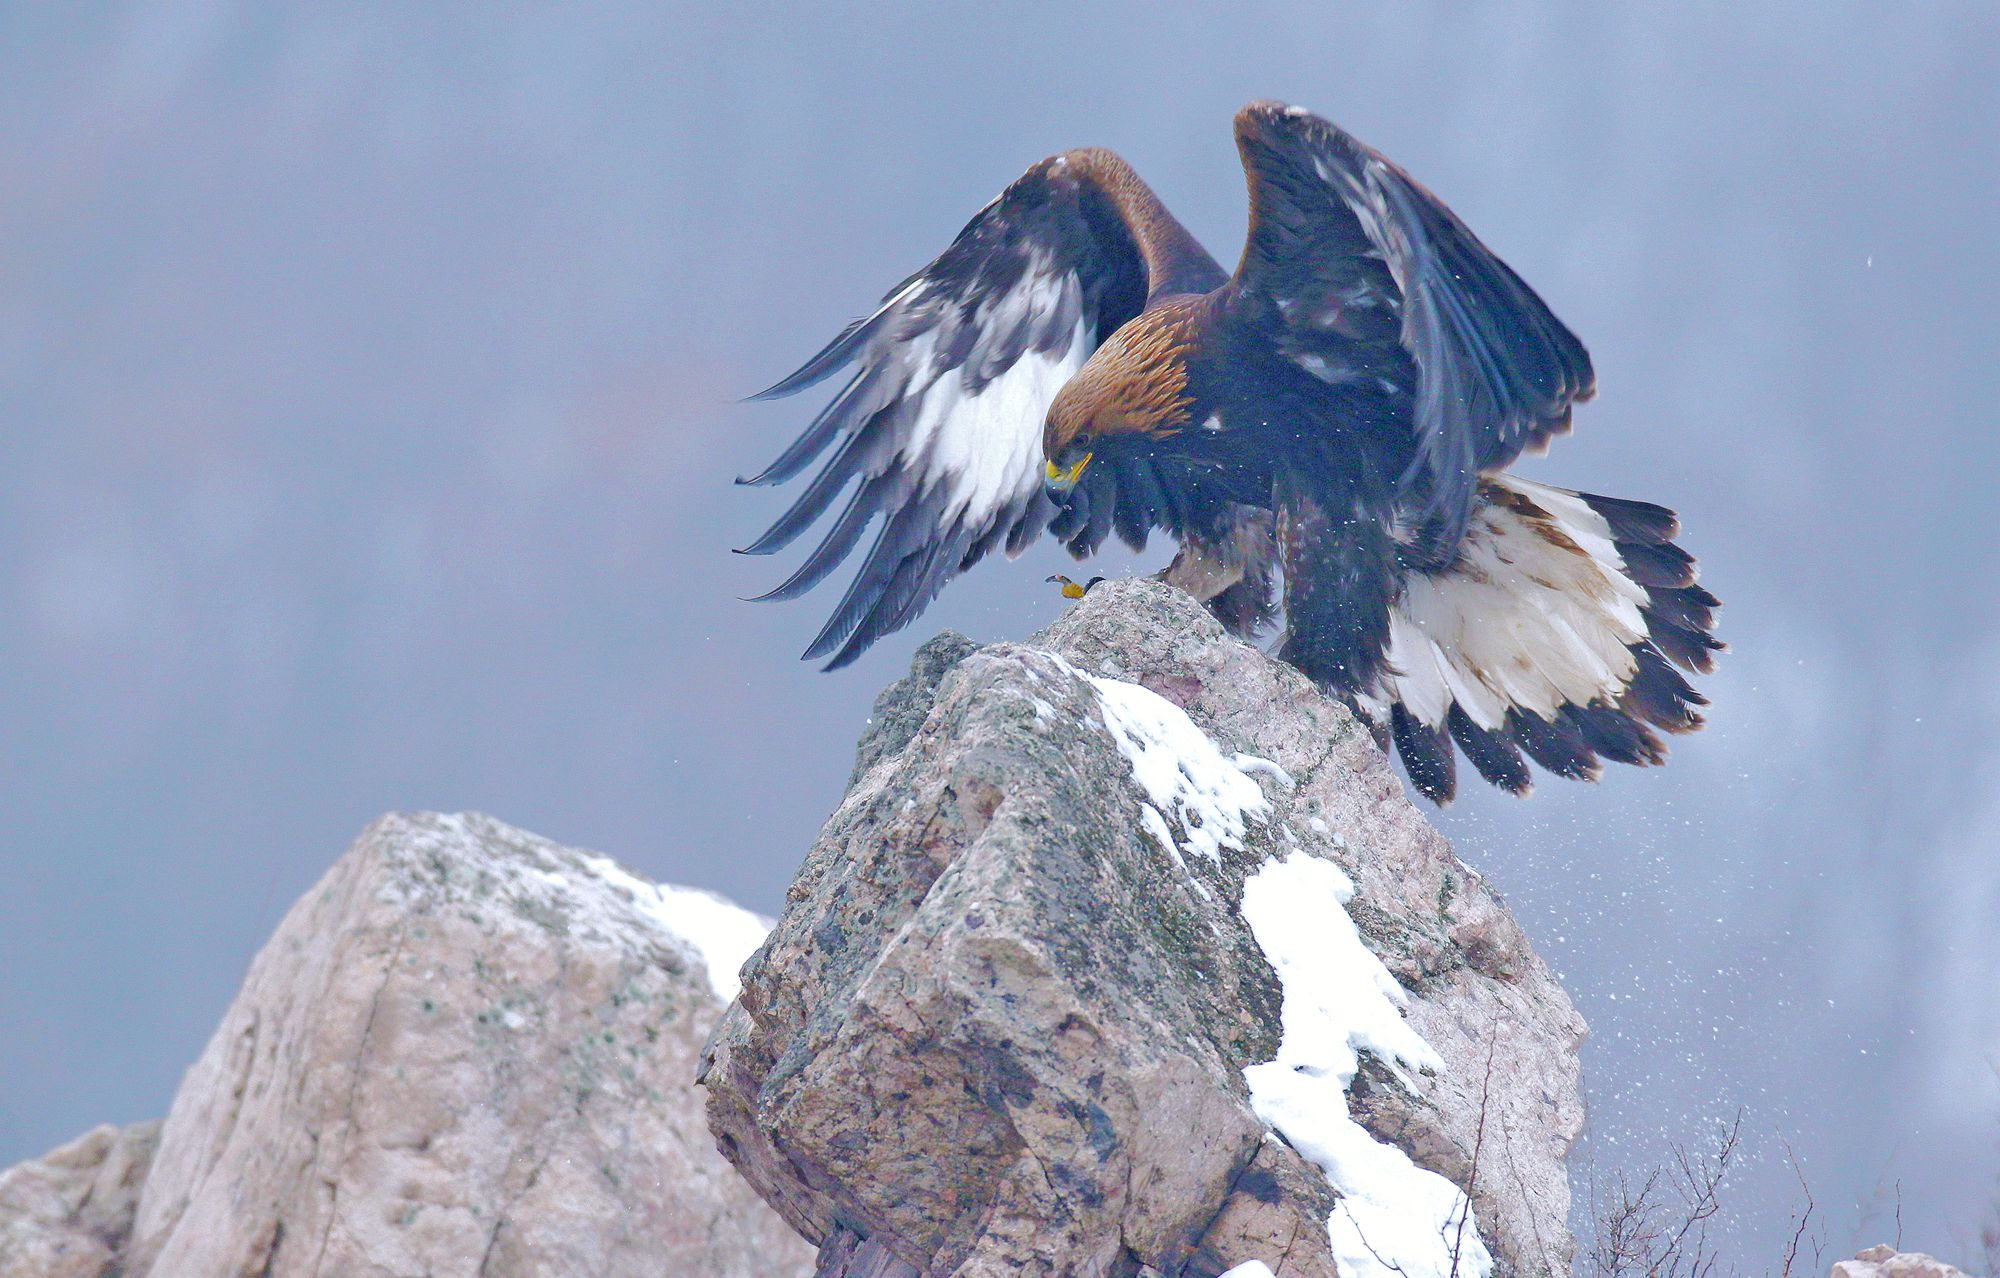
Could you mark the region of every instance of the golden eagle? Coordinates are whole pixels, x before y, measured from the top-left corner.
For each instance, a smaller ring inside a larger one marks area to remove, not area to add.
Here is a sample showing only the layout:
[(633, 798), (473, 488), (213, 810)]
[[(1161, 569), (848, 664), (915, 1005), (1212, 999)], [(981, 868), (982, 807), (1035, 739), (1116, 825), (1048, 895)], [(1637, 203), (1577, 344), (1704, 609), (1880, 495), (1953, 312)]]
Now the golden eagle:
[(793, 445), (749, 484), (781, 483), (835, 449), (800, 497), (746, 553), (765, 554), (787, 545), (853, 487), (825, 537), (794, 574), (763, 599), (793, 598), (822, 580), (881, 522), (856, 576), (806, 655), (838, 667), (915, 618), (950, 578), (998, 548), (1017, 555), (1047, 529), (1082, 559), (1114, 532), (1136, 549), (1160, 526), (1181, 543), (1165, 578), (1195, 593), (1234, 632), (1249, 638), (1283, 611), (1281, 656), (1352, 706), (1396, 745), (1417, 788), (1440, 803), (1455, 792), (1453, 740), (1484, 778), (1516, 794), (1530, 789), (1529, 759), (1559, 776), (1595, 779), (1602, 759), (1649, 765), (1665, 758), (1659, 733), (1696, 729), (1703, 699), (1677, 670), (1711, 670), (1715, 597), (1699, 585), (1669, 509), (1556, 488), (1502, 473), (1519, 456), (1569, 429), (1572, 407), (1595, 390), (1588, 352), (1533, 291), (1426, 188), (1338, 127), (1301, 109), (1260, 101), (1234, 119), (1251, 202), (1247, 242), (1234, 275), (1223, 272), (1123, 159), (1105, 149), (1077, 149), (1037, 163), (970, 221), (950, 247), (760, 399), (794, 394), (851, 365), (854, 374)]

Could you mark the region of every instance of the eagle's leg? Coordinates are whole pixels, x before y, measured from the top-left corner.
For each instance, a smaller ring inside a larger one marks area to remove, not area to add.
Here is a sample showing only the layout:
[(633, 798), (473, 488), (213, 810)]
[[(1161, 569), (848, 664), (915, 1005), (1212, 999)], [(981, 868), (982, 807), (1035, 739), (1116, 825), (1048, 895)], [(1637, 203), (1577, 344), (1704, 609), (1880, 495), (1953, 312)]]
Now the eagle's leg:
[(1202, 601), (1232, 635), (1250, 641), (1275, 621), (1277, 548), (1274, 519), (1269, 511), (1237, 504), (1213, 534), (1184, 533), (1178, 554), (1157, 577)]
[(1329, 693), (1350, 697), (1374, 689), (1385, 668), (1391, 604), (1402, 588), (1395, 546), (1388, 529), (1392, 519), (1388, 503), (1353, 476), (1335, 476), (1348, 482), (1349, 492), (1330, 484), (1322, 492), (1304, 477), (1287, 471), (1277, 483), (1277, 535), (1285, 585), (1286, 633), (1278, 655), (1304, 672)]
[(1362, 722), (1368, 723), (1385, 752), (1392, 737), (1416, 787), (1437, 804), (1448, 803), (1455, 791), (1455, 757), (1446, 725), (1421, 721), (1398, 701), (1385, 718), (1365, 713), (1362, 702), (1393, 669), (1388, 657), (1392, 604), (1404, 592), (1397, 544), (1390, 533), (1394, 509), (1367, 472), (1332, 476), (1335, 482), (1318, 487), (1305, 476), (1287, 471), (1277, 483), (1278, 535), (1285, 580), (1286, 635), (1277, 654), (1313, 679), (1325, 691), (1342, 699)]

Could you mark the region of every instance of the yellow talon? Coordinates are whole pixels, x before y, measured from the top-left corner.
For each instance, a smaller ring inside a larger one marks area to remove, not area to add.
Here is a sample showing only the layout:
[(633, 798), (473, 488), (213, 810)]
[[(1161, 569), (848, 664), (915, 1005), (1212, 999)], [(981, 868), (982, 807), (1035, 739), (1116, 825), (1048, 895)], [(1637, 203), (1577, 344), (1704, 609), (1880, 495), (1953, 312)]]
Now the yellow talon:
[(1104, 580), (1101, 576), (1091, 578), (1087, 583), (1079, 583), (1062, 574), (1055, 574), (1045, 579), (1049, 582), (1059, 584), (1061, 593), (1066, 599), (1075, 600), (1083, 598), (1090, 589)]

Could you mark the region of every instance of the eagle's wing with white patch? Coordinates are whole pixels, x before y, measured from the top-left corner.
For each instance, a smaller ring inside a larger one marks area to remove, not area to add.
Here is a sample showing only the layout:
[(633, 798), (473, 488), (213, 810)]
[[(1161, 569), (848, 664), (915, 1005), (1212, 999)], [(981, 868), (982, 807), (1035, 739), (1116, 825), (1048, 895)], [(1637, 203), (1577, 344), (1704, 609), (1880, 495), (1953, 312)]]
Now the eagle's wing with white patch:
[[(1016, 555), (1045, 530), (1056, 510), (1043, 490), (1042, 430), (1048, 405), (1101, 341), (1144, 306), (1147, 270), (1135, 239), (1088, 165), (1059, 155), (1036, 165), (978, 214), (937, 260), (892, 291), (874, 313), (852, 324), (801, 369), (756, 398), (792, 395), (853, 364), (853, 378), (773, 465), (743, 483), (768, 484), (792, 478), (839, 440), (839, 446), (792, 507), (744, 553), (768, 554), (790, 543), (852, 485), (853, 493), (821, 543), (791, 577), (762, 599), (792, 598), (816, 585), (852, 552), (871, 521), (882, 525), (846, 595), (804, 656), (831, 657), (828, 669), (849, 663), (877, 639), (912, 621), (950, 578), (999, 546)], [(1098, 502), (1108, 523), (1114, 503)]]
[(1561, 776), (1594, 780), (1604, 759), (1641, 765), (1662, 762), (1666, 750), (1655, 729), (1681, 733), (1700, 727), (1703, 699), (1673, 667), (1707, 673), (1722, 645), (1711, 636), (1717, 599), (1695, 582), (1695, 561), (1671, 541), (1678, 531), (1673, 513), (1655, 505), (1577, 493), (1502, 474), (1481, 483), (1457, 562), (1446, 572), (1407, 574), (1403, 595), (1391, 606), (1385, 675), (1357, 703), (1394, 740), (1415, 784), (1439, 803), (1454, 793), (1453, 740), (1488, 781), (1520, 794), (1530, 787), (1526, 758)]
[(1594, 377), (1586, 349), (1517, 275), (1485, 247), (1445, 205), (1391, 162), (1327, 121), (1297, 108), (1257, 102), (1237, 114), (1236, 133), (1251, 192), (1250, 230), (1235, 282), (1240, 300), (1274, 320), (1279, 351), (1322, 380), (1375, 380), (1414, 396), (1415, 452), (1400, 483), (1417, 531), (1406, 554), (1434, 565), (1446, 564), (1470, 517), (1479, 480), (1568, 429), (1572, 404), (1593, 394)]

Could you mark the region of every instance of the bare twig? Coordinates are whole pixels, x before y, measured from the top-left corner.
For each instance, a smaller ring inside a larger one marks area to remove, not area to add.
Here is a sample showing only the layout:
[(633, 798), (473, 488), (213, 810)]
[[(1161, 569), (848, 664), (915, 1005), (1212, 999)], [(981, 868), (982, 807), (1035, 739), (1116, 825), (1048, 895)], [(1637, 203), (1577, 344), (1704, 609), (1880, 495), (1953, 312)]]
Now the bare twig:
[(1668, 1255), (1682, 1254), (1691, 1231), (1697, 1231), (1692, 1255), (1699, 1256), (1706, 1248), (1706, 1223), (1720, 1210), (1719, 1191), (1724, 1174), (1735, 1155), (1740, 1141), (1742, 1114), (1740, 1110), (1722, 1137), (1715, 1153), (1695, 1160), (1684, 1146), (1674, 1146), (1675, 1169), (1685, 1206), (1683, 1218), (1666, 1248)]
[(1584, 1268), (1585, 1278), (1711, 1278), (1721, 1261), (1708, 1239), (1708, 1224), (1721, 1210), (1721, 1188), (1739, 1152), (1743, 1117), (1740, 1111), (1719, 1136), (1713, 1149), (1700, 1155), (1681, 1145), (1674, 1146), (1669, 1167), (1654, 1170), (1637, 1184), (1621, 1173), (1614, 1180), (1608, 1206), (1593, 1182), (1589, 1198), (1591, 1218), (1596, 1222)]
[[(1995, 1178), (1994, 1197), (1978, 1230), (1978, 1241), (1981, 1252), (1981, 1268), (1984, 1273), (2000, 1278), (2000, 1178)], [(1993, 1059), (1989, 1064), (1995, 1075), (1996, 1081), (2000, 1081), (2000, 1059)]]
[(1481, 1159), (1483, 1153), (1489, 1112), (1490, 1090), (1494, 1068), (1499, 1024), (1496, 1020), (1490, 1032), (1481, 1090), (1474, 1147), (1466, 1184), (1461, 1188), (1464, 1198), (1452, 1243), (1450, 1270), (1451, 1278), (1458, 1278), (1464, 1233), (1472, 1214), (1472, 1197), (1478, 1178)]
[(1339, 1206), (1346, 1214), (1350, 1223), (1354, 1226), (1356, 1236), (1378, 1264), (1404, 1278), (1408, 1278), (1408, 1274), (1398, 1263), (1392, 1262), (1383, 1256), (1368, 1239), (1358, 1220), (1343, 1201)]
[(1786, 1157), (1798, 1179), (1805, 1203), (1804, 1211), (1797, 1215), (1793, 1234), (1785, 1250), (1780, 1278), (1792, 1278), (1803, 1244), (1809, 1242), (1812, 1248), (1811, 1274), (1818, 1275), (1823, 1257), (1824, 1241), (1816, 1231), (1808, 1235), (1809, 1224), (1816, 1210), (1816, 1204), (1804, 1173), (1789, 1142), (1781, 1139)]

